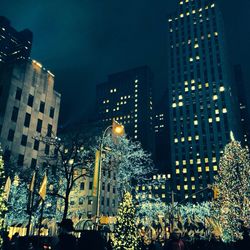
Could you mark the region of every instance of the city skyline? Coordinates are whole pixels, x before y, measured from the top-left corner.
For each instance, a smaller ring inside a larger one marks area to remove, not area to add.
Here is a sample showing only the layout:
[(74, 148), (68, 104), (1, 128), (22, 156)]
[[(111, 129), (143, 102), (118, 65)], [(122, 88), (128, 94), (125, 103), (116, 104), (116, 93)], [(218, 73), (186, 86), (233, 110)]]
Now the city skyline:
[[(29, 28), (34, 34), (32, 57), (51, 69), (56, 74), (56, 89), (64, 96), (62, 105), (63, 115), (60, 120), (63, 126), (87, 116), (94, 106), (95, 94), (95, 85), (105, 81), (107, 75), (143, 65), (149, 65), (155, 75), (154, 94), (158, 100), (162, 97), (161, 91), (167, 88), (168, 68), (167, 36), (167, 25), (168, 15), (175, 11), (178, 1), (160, 1), (157, 6), (148, 1), (129, 2), (123, 5), (117, 2), (112, 1), (106, 4), (102, 4), (98, 2), (76, 4), (73, 0), (71, 4), (62, 3), (67, 11), (59, 11), (55, 19), (54, 12), (58, 2), (49, 3), (45, 1), (39, 5), (29, 2), (12, 4), (3, 1), (1, 14), (6, 16), (18, 30)], [(250, 34), (242, 24), (247, 22), (248, 3), (244, 0), (234, 6), (233, 1), (218, 1), (222, 9), (227, 33), (229, 48), (237, 47), (237, 52), (230, 48), (229, 58), (234, 64), (243, 63), (243, 76), (248, 80), (250, 78), (246, 72), (248, 64), (247, 59), (249, 52), (247, 48), (248, 34)], [(78, 106), (82, 106), (81, 110), (76, 113), (72, 111)], [(243, 15), (237, 15), (240, 10)], [(91, 25), (96, 28), (90, 30)], [(131, 17), (126, 20), (126, 16)]]

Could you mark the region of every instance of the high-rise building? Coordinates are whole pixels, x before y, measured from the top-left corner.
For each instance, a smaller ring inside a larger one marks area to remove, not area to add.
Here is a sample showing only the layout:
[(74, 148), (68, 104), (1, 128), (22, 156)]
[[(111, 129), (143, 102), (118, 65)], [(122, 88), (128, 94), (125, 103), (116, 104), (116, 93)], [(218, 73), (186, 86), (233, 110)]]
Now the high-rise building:
[(151, 70), (147, 66), (143, 66), (115, 74), (109, 75), (108, 81), (97, 86), (97, 107), (99, 118), (103, 125), (103, 127), (110, 125), (113, 119), (116, 119), (117, 121), (125, 126), (125, 130), (128, 137), (141, 142), (144, 149), (152, 152), (152, 145), (153, 135), (152, 128), (153, 124), (152, 91), (152, 78), (153, 78)]
[(14, 29), (10, 24), (10, 21), (6, 18), (2, 16), (0, 16), (0, 63), (11, 63), (19, 60), (28, 59), (30, 56), (32, 44), (33, 35), (31, 31), (27, 29), (24, 30), (19, 32)]
[(243, 145), (250, 147), (250, 110), (248, 106), (247, 97), (247, 93), (244, 79), (242, 71), (241, 65), (235, 65), (234, 68), (235, 84), (235, 88), (237, 92), (238, 101), (240, 112), (239, 111), (240, 117), (241, 128), (242, 134), (242, 138), (240, 138)]
[(38, 62), (33, 60), (23, 60), (12, 64), (0, 65), (0, 142), (3, 150), (6, 163), (10, 162), (19, 168), (30, 168), (34, 169), (37, 165), (41, 167), (44, 157), (39, 157), (49, 154), (50, 149), (49, 146), (39, 142), (35, 137), (56, 135), (57, 130), (61, 95), (54, 90), (54, 76), (51, 72), (47, 70)]
[(169, 88), (171, 144), (173, 188), (178, 200), (186, 199), (190, 201), (197, 201), (209, 199), (211, 192), (208, 188), (208, 184), (212, 183), (214, 175), (217, 173), (220, 156), (225, 146), (230, 140), (230, 132), (232, 131), (237, 139), (238, 133), (237, 114), (234, 109), (234, 104), (231, 81), (229, 77), (224, 39), (223, 26), (220, 12), (216, 3), (214, 0), (201, 0), (197, 1), (187, 0), (180, 0), (178, 11), (168, 19), (169, 28), (170, 56), (170, 81)]
[(170, 140), (169, 135), (170, 137), (169, 124), (169, 117), (167, 108), (168, 106), (168, 93), (166, 92), (163, 96), (163, 97), (160, 101), (160, 102), (155, 105), (154, 106), (154, 142), (155, 144), (153, 158), (156, 168), (162, 173), (167, 174), (171, 173), (171, 161), (170, 144)]

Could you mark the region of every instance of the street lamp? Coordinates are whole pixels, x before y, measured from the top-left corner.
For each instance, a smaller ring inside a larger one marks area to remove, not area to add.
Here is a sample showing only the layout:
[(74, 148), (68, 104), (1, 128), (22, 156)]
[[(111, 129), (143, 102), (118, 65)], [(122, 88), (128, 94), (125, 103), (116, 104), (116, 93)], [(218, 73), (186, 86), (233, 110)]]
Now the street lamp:
[(109, 125), (104, 131), (102, 135), (102, 138), (99, 146), (99, 150), (97, 150), (96, 155), (96, 161), (94, 174), (93, 189), (93, 196), (96, 196), (96, 210), (94, 211), (96, 215), (97, 220), (100, 216), (100, 207), (101, 193), (102, 173), (102, 155), (104, 150), (105, 152), (104, 143), (104, 139), (107, 134), (107, 132), (111, 129), (112, 136), (122, 136), (126, 133), (125, 132), (124, 126), (113, 119), (112, 125)]

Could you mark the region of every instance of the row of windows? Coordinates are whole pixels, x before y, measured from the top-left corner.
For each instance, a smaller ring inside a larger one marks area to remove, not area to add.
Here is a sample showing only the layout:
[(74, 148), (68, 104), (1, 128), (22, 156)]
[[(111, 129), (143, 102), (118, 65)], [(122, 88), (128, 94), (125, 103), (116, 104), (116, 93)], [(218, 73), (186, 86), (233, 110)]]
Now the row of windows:
[[(15, 99), (20, 101), (21, 99), (22, 93), (22, 89), (18, 87), (17, 88), (15, 98)], [(33, 107), (34, 100), (34, 96), (30, 94), (29, 93), (27, 105), (31, 107)], [(41, 101), (40, 100), (39, 112), (44, 113), (45, 109), (45, 102)], [(54, 114), (55, 110), (53, 107), (50, 107), (49, 116), (50, 117), (53, 119), (54, 118)]]

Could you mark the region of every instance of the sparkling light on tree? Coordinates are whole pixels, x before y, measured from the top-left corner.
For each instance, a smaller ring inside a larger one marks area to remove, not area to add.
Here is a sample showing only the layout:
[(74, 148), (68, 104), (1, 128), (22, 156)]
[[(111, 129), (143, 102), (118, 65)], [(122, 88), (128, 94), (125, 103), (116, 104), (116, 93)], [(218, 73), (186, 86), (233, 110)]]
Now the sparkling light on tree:
[(215, 216), (218, 219), (222, 229), (222, 240), (226, 242), (232, 242), (242, 238), (242, 226), (249, 227), (250, 223), (250, 207), (248, 201), (249, 201), (250, 187), (250, 165), (249, 152), (248, 148), (242, 148), (239, 142), (232, 140), (225, 148), (224, 153), (220, 160), (220, 165), (218, 174), (215, 178), (215, 185), (219, 192), (218, 197), (214, 202), (213, 209)]
[[(6, 202), (6, 198), (4, 190), (5, 181), (4, 166), (4, 162), (2, 158), (2, 154), (1, 149), (0, 147), (0, 231), (2, 232), (4, 229), (4, 220), (7, 209)], [(0, 248), (2, 245), (2, 239), (0, 234)]]
[(133, 204), (132, 197), (132, 195), (128, 192), (127, 191), (124, 195), (123, 199), (118, 210), (117, 221), (115, 227), (114, 235), (112, 241), (113, 248), (116, 250), (129, 250), (127, 249), (133, 250), (137, 248), (139, 238), (137, 228), (135, 222), (135, 208)]

